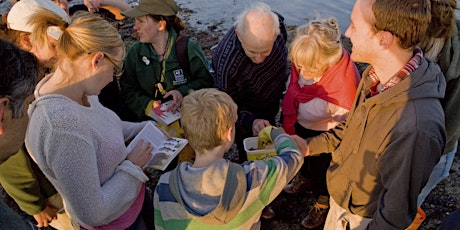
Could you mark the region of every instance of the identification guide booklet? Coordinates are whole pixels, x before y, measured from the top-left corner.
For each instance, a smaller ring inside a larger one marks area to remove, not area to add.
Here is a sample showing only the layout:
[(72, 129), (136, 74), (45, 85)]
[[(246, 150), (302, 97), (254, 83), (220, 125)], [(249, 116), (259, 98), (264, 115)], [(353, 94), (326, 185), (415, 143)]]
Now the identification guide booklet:
[(165, 170), (170, 163), (179, 153), (186, 145), (189, 142), (185, 139), (181, 138), (169, 138), (152, 122), (148, 122), (146, 126), (140, 131), (127, 147), (128, 152), (131, 152), (140, 140), (148, 141), (153, 146), (152, 157), (150, 161), (146, 163), (146, 165), (142, 168), (154, 168), (160, 170)]
[(154, 108), (150, 111), (149, 116), (155, 120), (156, 121), (165, 126), (167, 126), (176, 121), (181, 118), (180, 117), (180, 111), (178, 108), (174, 113), (167, 111), (166, 110), (171, 103), (174, 101), (170, 100), (161, 104), (161, 105)]

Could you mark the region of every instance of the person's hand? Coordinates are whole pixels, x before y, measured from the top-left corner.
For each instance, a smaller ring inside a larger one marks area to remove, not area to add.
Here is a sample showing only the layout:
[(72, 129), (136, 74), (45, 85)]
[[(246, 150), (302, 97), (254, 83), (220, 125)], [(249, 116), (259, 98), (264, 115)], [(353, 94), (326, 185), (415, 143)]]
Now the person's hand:
[(274, 144), (273, 143), (273, 141), (271, 137), (271, 133), (272, 129), (276, 129), (277, 128), (272, 126), (268, 126), (264, 128), (258, 133), (258, 149), (263, 149), (268, 145)]
[(176, 111), (181, 105), (183, 97), (181, 93), (177, 90), (172, 90), (168, 92), (164, 95), (164, 98), (167, 98), (171, 96), (173, 99), (172, 98), (172, 103), (168, 106), (167, 111), (172, 112), (170, 113), (175, 113)]
[(310, 156), (308, 145), (307, 141), (299, 136), (297, 135), (289, 135), (292, 137), (299, 148), (301, 153), (305, 156)]
[(94, 13), (99, 11), (99, 9), (102, 5), (102, 0), (84, 0), (84, 4), (88, 9), (88, 11)]
[(128, 160), (132, 162), (133, 164), (137, 165), (142, 168), (151, 158), (152, 154), (153, 148), (149, 142), (148, 141), (140, 140), (136, 145), (132, 151), (128, 154), (127, 159)]
[(252, 130), (253, 128), (253, 134), (254, 136), (258, 135), (259, 132), (264, 128), (268, 126), (270, 126), (270, 122), (268, 120), (262, 119), (255, 119), (253, 123)]
[(58, 209), (51, 205), (47, 205), (43, 211), (37, 214), (33, 215), (34, 218), (37, 222), (37, 227), (39, 228), (43, 227), (47, 227), (49, 224), (53, 219), (57, 219), (57, 213)]

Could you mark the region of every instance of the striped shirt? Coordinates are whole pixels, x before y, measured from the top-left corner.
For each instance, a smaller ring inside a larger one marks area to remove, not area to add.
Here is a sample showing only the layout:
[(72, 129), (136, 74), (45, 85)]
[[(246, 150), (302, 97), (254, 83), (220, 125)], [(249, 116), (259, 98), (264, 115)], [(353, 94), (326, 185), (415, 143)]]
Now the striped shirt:
[[(214, 211), (221, 205), (220, 200), (224, 199), (225, 190), (234, 188), (230, 186), (226, 187), (226, 180), (230, 177), (227, 173), (229, 168), (227, 161), (223, 159), (216, 160), (213, 164), (205, 168), (193, 168), (189, 163), (185, 162), (178, 166), (177, 173), (180, 197), (184, 205), (174, 196), (170, 185), (172, 175), (170, 171), (161, 176), (154, 193), (155, 223), (156, 229), (216, 229), (220, 230), (227, 229), (260, 229), (260, 218), (263, 208), (276, 198), (286, 185), (298, 171), (303, 163), (303, 157), (291, 137), (285, 134), (280, 134), (274, 140), (278, 155), (268, 160), (260, 160), (247, 162), (242, 165), (243, 176), (241, 181), (246, 188), (246, 194), (232, 193), (231, 198), (233, 202), (243, 202), (240, 206), (234, 209), (228, 208), (216, 215)], [(217, 224), (205, 223), (211, 217), (221, 222)], [(233, 218), (228, 218), (229, 213), (234, 213)]]
[(378, 90), (377, 91), (377, 87), (380, 83), (380, 81), (373, 67), (370, 69), (368, 77), (373, 83), (370, 88), (370, 97), (374, 96), (392, 87), (400, 82), (406, 78), (420, 66), (421, 60), (424, 58), (423, 53), (421, 49), (417, 47), (415, 50), (415, 54), (414, 55), (404, 67), (397, 73), (386, 83), (382, 89)]

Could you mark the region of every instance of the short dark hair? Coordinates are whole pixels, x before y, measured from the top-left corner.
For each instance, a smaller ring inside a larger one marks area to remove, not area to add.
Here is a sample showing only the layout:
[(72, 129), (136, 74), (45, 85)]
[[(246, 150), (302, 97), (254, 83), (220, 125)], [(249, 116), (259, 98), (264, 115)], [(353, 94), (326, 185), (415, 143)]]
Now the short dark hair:
[(185, 29), (185, 25), (183, 21), (178, 17), (175, 15), (170, 16), (158, 15), (154, 15), (150, 14), (147, 16), (150, 16), (154, 21), (158, 22), (162, 20), (164, 20), (166, 23), (166, 29), (169, 31), (172, 27), (178, 35), (180, 32)]
[(431, 19), (431, 4), (429, 0), (374, 0), (373, 6), (374, 20), (374, 28), (376, 32), (381, 31), (386, 31), (390, 32), (395, 36), (399, 38), (401, 47), (405, 49), (414, 48), (421, 40), (423, 36), (426, 36), (426, 32)]
[(22, 117), (24, 108), (26, 105), (24, 103), (25, 99), (32, 94), (39, 75), (39, 69), (37, 60), (35, 56), (28, 52), (20, 49), (10, 42), (0, 39), (0, 64), (3, 68), (0, 74), (0, 98), (8, 98), (10, 101), (10, 107), (12, 110), (13, 118), (18, 118)]

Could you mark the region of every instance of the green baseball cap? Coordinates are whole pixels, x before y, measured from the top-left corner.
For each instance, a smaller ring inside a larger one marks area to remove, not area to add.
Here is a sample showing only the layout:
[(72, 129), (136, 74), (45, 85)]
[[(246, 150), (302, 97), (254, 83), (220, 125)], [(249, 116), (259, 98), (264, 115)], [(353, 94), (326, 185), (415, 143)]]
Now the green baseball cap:
[(169, 16), (176, 15), (178, 11), (178, 7), (174, 0), (140, 0), (139, 4), (133, 8), (122, 12), (122, 14), (128, 17), (137, 17), (144, 16), (149, 14), (154, 15), (158, 15)]

